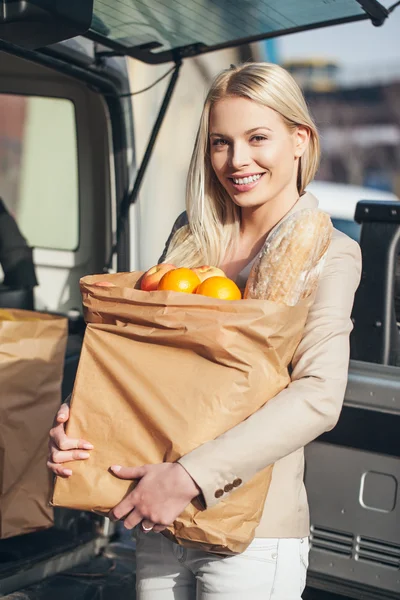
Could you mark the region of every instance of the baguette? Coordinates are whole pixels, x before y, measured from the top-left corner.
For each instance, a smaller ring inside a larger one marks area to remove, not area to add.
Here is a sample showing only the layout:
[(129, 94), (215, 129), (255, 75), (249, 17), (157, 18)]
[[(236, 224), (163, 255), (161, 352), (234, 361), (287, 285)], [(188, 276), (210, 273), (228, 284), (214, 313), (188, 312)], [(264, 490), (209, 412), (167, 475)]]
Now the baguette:
[(247, 282), (244, 298), (264, 299), (289, 306), (293, 306), (303, 299), (307, 298), (316, 291), (331, 238), (333, 228), (329, 215), (317, 209), (304, 209), (295, 213), (283, 221), (267, 239), (254, 264)]

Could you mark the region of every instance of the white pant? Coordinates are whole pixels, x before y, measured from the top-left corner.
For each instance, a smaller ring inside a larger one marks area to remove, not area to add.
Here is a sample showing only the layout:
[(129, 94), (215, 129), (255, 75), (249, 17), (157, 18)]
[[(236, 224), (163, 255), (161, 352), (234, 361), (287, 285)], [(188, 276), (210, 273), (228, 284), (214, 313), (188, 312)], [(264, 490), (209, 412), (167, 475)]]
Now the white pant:
[(300, 600), (305, 586), (309, 547), (308, 539), (255, 539), (243, 554), (228, 557), (213, 555), (202, 551), (184, 548), (171, 542), (160, 534), (137, 532), (137, 600)]

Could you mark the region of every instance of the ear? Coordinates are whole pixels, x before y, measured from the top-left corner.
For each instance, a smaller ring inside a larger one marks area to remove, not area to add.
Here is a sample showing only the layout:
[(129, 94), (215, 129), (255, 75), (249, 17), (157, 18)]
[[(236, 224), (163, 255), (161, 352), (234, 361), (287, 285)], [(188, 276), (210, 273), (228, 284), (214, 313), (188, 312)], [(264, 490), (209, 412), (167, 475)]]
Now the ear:
[(303, 155), (305, 151), (308, 146), (310, 138), (310, 131), (308, 127), (304, 126), (297, 126), (295, 132), (294, 136), (295, 144), (295, 155), (294, 153), (295, 158), (299, 158)]

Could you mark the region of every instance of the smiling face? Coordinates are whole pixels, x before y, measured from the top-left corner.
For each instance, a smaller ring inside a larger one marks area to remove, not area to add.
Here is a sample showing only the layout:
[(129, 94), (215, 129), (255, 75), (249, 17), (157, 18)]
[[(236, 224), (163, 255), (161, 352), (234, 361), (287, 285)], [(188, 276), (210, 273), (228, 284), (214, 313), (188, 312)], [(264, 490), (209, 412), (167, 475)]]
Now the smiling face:
[(228, 193), (234, 203), (243, 209), (254, 209), (266, 205), (279, 205), (285, 214), (298, 199), (297, 178), (299, 159), (306, 149), (309, 137), (309, 133), (306, 127), (297, 127), (291, 132), (281, 116), (274, 110), (243, 97), (227, 97), (217, 102), (211, 109), (209, 126), (210, 136), (210, 154), (212, 167), (219, 181)]

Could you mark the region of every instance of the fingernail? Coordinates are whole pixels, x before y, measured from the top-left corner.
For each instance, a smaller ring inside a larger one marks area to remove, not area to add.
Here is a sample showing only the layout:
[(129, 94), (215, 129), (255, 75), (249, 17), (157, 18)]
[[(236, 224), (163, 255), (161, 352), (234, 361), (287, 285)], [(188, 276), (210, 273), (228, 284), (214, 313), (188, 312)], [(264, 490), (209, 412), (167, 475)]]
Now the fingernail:
[(59, 414), (59, 418), (63, 419), (67, 416), (65, 414)]
[(83, 448), (89, 450), (94, 448), (94, 446), (92, 444), (88, 443), (84, 443), (83, 446)]
[(90, 457), (90, 454), (87, 452), (80, 452), (79, 454), (79, 458), (82, 459), (86, 459)]
[(71, 476), (73, 472), (71, 471), (73, 470), (68, 469), (64, 469), (63, 472), (65, 475), (70, 476)]
[(118, 465), (115, 465), (111, 466), (111, 468), (114, 472), (118, 473), (121, 469), (122, 467)]

